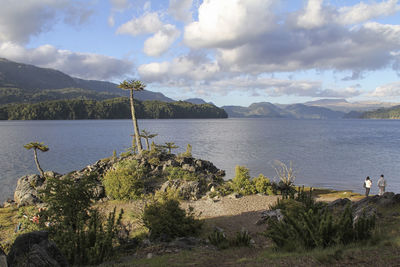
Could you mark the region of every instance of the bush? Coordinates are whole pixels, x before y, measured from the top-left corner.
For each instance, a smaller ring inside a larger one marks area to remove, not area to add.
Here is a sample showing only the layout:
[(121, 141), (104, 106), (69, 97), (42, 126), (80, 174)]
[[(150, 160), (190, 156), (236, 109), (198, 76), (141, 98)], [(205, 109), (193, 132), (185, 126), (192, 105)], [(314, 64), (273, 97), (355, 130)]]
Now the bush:
[(250, 170), (243, 166), (236, 166), (235, 171), (235, 176), (232, 181), (232, 184), (234, 191), (243, 195), (248, 195), (256, 193), (256, 190), (250, 179), (249, 171)]
[(177, 180), (177, 179), (181, 180), (190, 181), (194, 181), (198, 180), (198, 178), (196, 174), (182, 169), (181, 167), (174, 167), (170, 166), (166, 168), (165, 173), (167, 177), (168, 180)]
[[(363, 215), (354, 225), (352, 211), (349, 204), (340, 217), (335, 216), (331, 210), (325, 208), (321, 205), (316, 204), (306, 211), (304, 203), (290, 199), (278, 204), (282, 210), (285, 218), (280, 222), (271, 220), (269, 223), (269, 228), (266, 233), (279, 248), (286, 250), (311, 249), (319, 247), (324, 248), (336, 245), (345, 245), (353, 242), (357, 242), (365, 240), (371, 237), (372, 232), (375, 226), (375, 217), (367, 218)], [(301, 208), (294, 207), (290, 209), (288, 203), (297, 203), (301, 205)]]
[(123, 211), (121, 211), (116, 220), (116, 210), (110, 213), (106, 222), (102, 218), (101, 214), (95, 209), (91, 207), (93, 195), (92, 189), (94, 188), (93, 177), (85, 177), (79, 180), (79, 182), (68, 177), (64, 179), (49, 178), (45, 188), (42, 192), (41, 199), (47, 204), (47, 210), (40, 212), (40, 226), (49, 231), (49, 236), (57, 245), (64, 255), (72, 265), (76, 265), (97, 264), (110, 257), (114, 251), (113, 245), (116, 241), (118, 232), (120, 228)]
[(107, 196), (113, 199), (123, 200), (136, 199), (142, 196), (144, 192), (144, 181), (146, 176), (146, 172), (145, 168), (139, 166), (138, 162), (135, 160), (124, 160), (117, 163), (114, 168), (109, 170), (104, 176), (103, 181)]
[(250, 246), (251, 241), (251, 237), (248, 232), (249, 231), (243, 230), (239, 232), (237, 232), (235, 237), (231, 242), (232, 245), (235, 246), (239, 247), (244, 246)]
[(202, 222), (194, 218), (193, 210), (190, 210), (188, 214), (184, 210), (179, 207), (179, 201), (172, 199), (165, 199), (161, 200), (156, 200), (152, 202), (144, 208), (144, 212), (142, 218), (144, 225), (150, 230), (150, 240), (158, 239), (162, 241), (169, 241), (176, 237), (180, 237), (196, 235), (198, 234), (202, 226)]
[(229, 247), (229, 242), (226, 237), (224, 233), (215, 229), (208, 237), (208, 239), (212, 245), (213, 245), (219, 249), (225, 249)]
[(258, 175), (260, 176), (254, 178), (252, 181), (254, 185), (257, 192), (258, 193), (270, 195), (272, 195), (274, 194), (271, 186), (270, 179), (269, 179), (262, 174)]

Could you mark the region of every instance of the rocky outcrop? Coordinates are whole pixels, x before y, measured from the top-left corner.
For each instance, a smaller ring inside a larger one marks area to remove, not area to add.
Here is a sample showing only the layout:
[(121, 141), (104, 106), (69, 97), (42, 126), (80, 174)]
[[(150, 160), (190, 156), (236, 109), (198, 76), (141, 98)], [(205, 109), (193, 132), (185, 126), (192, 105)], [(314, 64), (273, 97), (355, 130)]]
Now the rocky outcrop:
[[(197, 199), (203, 195), (210, 189), (212, 185), (216, 185), (222, 182), (225, 175), (224, 171), (217, 168), (209, 161), (187, 157), (178, 156), (164, 152), (160, 152), (150, 156), (148, 152), (141, 155), (132, 155), (127, 157), (103, 159), (78, 171), (74, 171), (64, 175), (59, 174), (52, 172), (45, 172), (45, 177), (38, 175), (27, 175), (18, 179), (17, 186), (14, 195), (14, 200), (18, 206), (29, 205), (34, 205), (41, 202), (38, 191), (46, 186), (46, 177), (53, 177), (58, 179), (62, 179), (69, 177), (78, 182), (85, 176), (92, 176), (95, 182), (94, 195), (95, 200), (101, 199), (105, 197), (105, 190), (102, 182), (102, 178), (106, 171), (113, 167), (114, 164), (122, 160), (137, 160), (140, 166), (146, 168), (149, 173), (144, 181), (147, 193), (152, 192), (160, 188), (167, 190), (168, 186), (179, 191), (184, 199)], [(170, 181), (165, 182), (165, 172), (168, 167), (179, 167), (186, 171), (196, 174), (196, 181), (186, 181), (182, 180)]]
[[(39, 198), (39, 191), (44, 188), (46, 180), (47, 179), (39, 175), (33, 174), (35, 175), (27, 175), (22, 177), (18, 179), (16, 189), (14, 193), (14, 200), (18, 206), (30, 205), (34, 205), (41, 202)], [(62, 176), (60, 174), (49, 171), (45, 172), (45, 177), (53, 177), (58, 178)]]
[(0, 245), (0, 267), (7, 267), (8, 265), (7, 261), (7, 257), (3, 250), (2, 249)]
[(100, 160), (93, 164), (88, 166), (83, 169), (79, 171), (74, 171), (69, 173), (65, 175), (60, 174), (50, 171), (45, 171), (45, 177), (36, 174), (28, 175), (22, 177), (18, 179), (16, 189), (14, 193), (14, 200), (18, 206), (33, 205), (40, 203), (41, 201), (39, 197), (39, 191), (46, 186), (46, 179), (49, 177), (60, 179), (64, 179), (67, 176), (78, 182), (82, 177), (90, 175), (94, 175), (96, 185), (94, 189), (94, 195), (95, 199), (99, 199), (105, 197), (105, 191), (103, 186), (101, 182), (101, 178), (105, 171), (109, 169), (116, 161), (111, 159), (104, 160)]
[[(166, 171), (168, 167), (179, 167), (183, 170), (196, 175), (196, 179), (192, 181), (187, 181), (183, 179), (177, 179), (166, 181), (161, 185), (160, 191), (165, 192), (169, 189), (177, 191), (180, 197), (186, 200), (197, 200), (203, 196), (214, 186), (220, 184), (223, 180), (222, 176), (225, 176), (225, 172), (215, 167), (211, 162), (190, 157), (176, 157), (175, 155), (169, 154), (170, 155), (166, 161), (161, 161), (159, 165), (161, 167), (159, 173), (160, 176)], [(156, 166), (151, 166), (151, 168), (156, 169)]]
[(281, 209), (277, 209), (275, 210), (268, 210), (261, 212), (261, 217), (256, 223), (256, 225), (260, 225), (265, 223), (269, 221), (268, 220), (272, 219), (278, 221), (282, 221), (284, 217), (284, 216), (281, 211)]
[(174, 179), (176, 180), (167, 181), (161, 186), (160, 191), (165, 192), (169, 189), (173, 190), (178, 192), (179, 196), (183, 199), (188, 200), (196, 200), (202, 197), (207, 191), (207, 186), (206, 181), (187, 181), (178, 179)]
[(51, 266), (68, 266), (68, 262), (57, 247), (54, 242), (48, 240), (48, 233), (44, 231), (37, 231), (24, 234), (18, 236), (13, 244), (7, 257), (7, 259), (9, 266), (28, 266), (32, 267)]

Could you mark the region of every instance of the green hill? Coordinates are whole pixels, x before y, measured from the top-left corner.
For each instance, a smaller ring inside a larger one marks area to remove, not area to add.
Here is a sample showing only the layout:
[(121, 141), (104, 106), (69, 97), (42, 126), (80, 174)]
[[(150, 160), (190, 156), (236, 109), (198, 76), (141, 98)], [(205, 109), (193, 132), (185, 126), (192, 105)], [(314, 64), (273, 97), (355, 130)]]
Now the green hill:
[[(104, 81), (86, 80), (75, 78), (56, 70), (37, 67), (32, 65), (19, 63), (0, 58), (0, 105), (12, 103), (33, 103), (43, 101), (69, 99), (78, 98), (100, 100), (122, 96), (127, 96), (127, 92), (120, 89), (113, 83)], [(175, 101), (159, 93), (144, 90), (135, 94), (135, 97), (140, 100), (156, 100), (170, 102)]]

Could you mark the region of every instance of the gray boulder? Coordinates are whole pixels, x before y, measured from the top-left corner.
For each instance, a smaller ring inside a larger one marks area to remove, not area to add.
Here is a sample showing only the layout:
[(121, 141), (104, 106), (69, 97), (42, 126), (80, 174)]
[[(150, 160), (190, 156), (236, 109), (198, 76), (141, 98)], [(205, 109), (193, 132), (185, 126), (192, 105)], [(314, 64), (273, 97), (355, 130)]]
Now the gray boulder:
[(31, 267), (48, 266), (68, 266), (68, 262), (57, 247), (54, 242), (48, 240), (48, 233), (44, 231), (37, 231), (28, 233), (18, 236), (13, 244), (7, 257), (7, 259), (9, 266), (27, 266)]
[(8, 265), (7, 261), (7, 257), (3, 250), (2, 249), (0, 245), (0, 267), (7, 267)]
[(284, 216), (281, 211), (281, 209), (278, 209), (274, 210), (268, 210), (261, 212), (261, 217), (256, 223), (256, 225), (260, 225), (268, 222), (268, 220), (273, 219), (273, 220), (282, 221), (284, 217)]
[(347, 198), (341, 198), (333, 201), (328, 204), (328, 208), (335, 209), (342, 209), (346, 207), (349, 203), (351, 206), (351, 201)]
[(18, 179), (17, 184), (16, 190), (14, 192), (14, 200), (18, 206), (34, 205), (42, 202), (39, 198), (39, 190), (44, 189), (46, 182), (46, 177), (56, 178), (60, 178), (61, 174), (56, 173), (52, 171), (45, 171), (45, 177), (40, 176), (35, 174), (29, 175), (24, 176)]
[(161, 186), (160, 191), (163, 192), (167, 192), (168, 188), (178, 191), (180, 197), (185, 200), (197, 200), (201, 198), (206, 192), (207, 190), (207, 186), (203, 183), (200, 181), (187, 181), (178, 179), (174, 179), (176, 180), (167, 181)]
[(45, 181), (45, 178), (39, 175), (33, 174), (35, 175), (27, 175), (22, 177), (18, 179), (16, 189), (14, 193), (14, 201), (20, 206), (29, 205), (33, 205), (40, 202), (40, 200), (38, 197), (38, 189), (42, 188), (43, 185)]

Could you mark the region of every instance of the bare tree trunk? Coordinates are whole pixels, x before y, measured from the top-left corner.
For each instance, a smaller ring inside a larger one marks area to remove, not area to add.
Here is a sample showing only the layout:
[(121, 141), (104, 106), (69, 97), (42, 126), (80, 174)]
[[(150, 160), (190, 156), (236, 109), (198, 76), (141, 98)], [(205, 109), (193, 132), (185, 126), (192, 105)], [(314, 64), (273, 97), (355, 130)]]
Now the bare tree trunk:
[(139, 154), (141, 153), (143, 149), (140, 136), (139, 134), (139, 130), (135, 114), (134, 104), (133, 97), (133, 91), (131, 88), (130, 92), (130, 96), (131, 112), (134, 129), (136, 141), (137, 146)]
[(35, 148), (34, 150), (34, 158), (37, 168), (39, 171), (42, 177), (44, 177), (44, 173), (41, 167), (40, 166), (37, 155), (37, 152)]
[(147, 150), (151, 150), (150, 149), (148, 138), (145, 138), (145, 139)]

